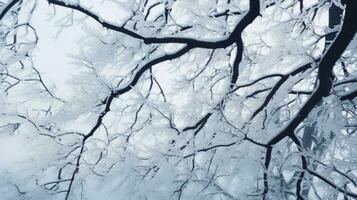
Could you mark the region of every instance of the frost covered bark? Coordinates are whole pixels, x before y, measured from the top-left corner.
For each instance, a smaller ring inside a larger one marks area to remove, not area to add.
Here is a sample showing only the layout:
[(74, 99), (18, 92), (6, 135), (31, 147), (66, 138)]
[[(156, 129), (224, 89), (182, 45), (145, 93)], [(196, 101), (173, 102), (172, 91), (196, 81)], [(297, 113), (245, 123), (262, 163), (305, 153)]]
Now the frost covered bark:
[[(357, 1), (351, 0), (221, 0), (164, 0), (106, 1), (70, 0), (0, 0), (0, 88), (1, 92), (0, 123), (0, 195), (6, 199), (183, 199), (357, 199), (356, 172), (357, 119), (356, 100), (356, 59)], [(60, 34), (73, 35), (78, 33), (66, 33), (68, 26), (79, 26), (86, 34), (78, 43), (79, 53), (72, 55), (73, 65), (80, 69), (68, 84), (73, 90), (70, 94), (62, 95), (34, 62), (34, 52), (41, 38), (32, 22), (37, 12), (52, 12), (52, 17), (63, 16), (57, 23)], [(49, 4), (50, 11), (38, 9), (43, 3)]]

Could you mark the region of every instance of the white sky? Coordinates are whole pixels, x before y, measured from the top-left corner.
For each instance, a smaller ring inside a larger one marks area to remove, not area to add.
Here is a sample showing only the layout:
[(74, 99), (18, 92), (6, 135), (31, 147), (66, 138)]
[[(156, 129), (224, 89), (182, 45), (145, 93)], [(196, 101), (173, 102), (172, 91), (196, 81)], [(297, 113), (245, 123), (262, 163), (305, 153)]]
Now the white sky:
[[(70, 98), (73, 94), (73, 90), (70, 84), (66, 84), (71, 78), (75, 76), (78, 71), (79, 67), (72, 63), (71, 55), (78, 55), (80, 47), (79, 40), (84, 37), (85, 31), (81, 23), (75, 20), (72, 25), (64, 29), (58, 34), (60, 27), (58, 22), (71, 10), (57, 6), (56, 7), (56, 14), (54, 15), (54, 7), (49, 5), (46, 1), (39, 1), (36, 9), (32, 18), (32, 24), (36, 29), (39, 39), (38, 43), (33, 52), (33, 57), (34, 65), (41, 73), (46, 85), (51, 88), (56, 87), (54, 95), (66, 98)], [(162, 87), (168, 86), (169, 79), (173, 77), (166, 71), (170, 69), (165, 65), (169, 64), (167, 63), (157, 65), (155, 68), (161, 68), (157, 72), (160, 77), (159, 81), (162, 85)], [(118, 18), (120, 15), (125, 17), (125, 13), (112, 11), (115, 8), (111, 8), (109, 13), (108, 11), (106, 15), (102, 16), (107, 20), (114, 17), (119, 25), (121, 21), (124, 21), (123, 17)], [(85, 15), (75, 12), (75, 19), (81, 18)], [(103, 6), (107, 8), (108, 4)], [(116, 11), (120, 11), (119, 7)]]
[(56, 93), (60, 96), (64, 96), (68, 97), (71, 92), (71, 88), (65, 83), (75, 74), (77, 67), (71, 63), (72, 61), (69, 55), (73, 55), (77, 53), (79, 49), (78, 39), (82, 36), (81, 26), (78, 24), (65, 28), (56, 39), (56, 36), (60, 28), (56, 22), (63, 17), (63, 8), (56, 8), (57, 13), (55, 17), (51, 18), (53, 11), (53, 6), (49, 6), (46, 1), (38, 1), (38, 6), (34, 14), (32, 22), (33, 26), (36, 28), (39, 39), (38, 44), (33, 53), (34, 66), (42, 73), (42, 77), (48, 86), (56, 85)]

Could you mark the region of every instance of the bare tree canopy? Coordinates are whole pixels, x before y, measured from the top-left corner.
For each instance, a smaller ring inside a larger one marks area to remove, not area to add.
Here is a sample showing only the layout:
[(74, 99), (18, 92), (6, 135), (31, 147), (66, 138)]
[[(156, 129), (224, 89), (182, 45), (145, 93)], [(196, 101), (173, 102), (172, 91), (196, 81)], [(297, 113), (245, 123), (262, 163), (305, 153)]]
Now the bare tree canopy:
[[(288, 200), (357, 199), (357, 97), (357, 0), (97, 0), (0, 0), (0, 200), (115, 200), (119, 199), (148, 200), (235, 200), (239, 199)], [(66, 66), (54, 48), (71, 52), (65, 57), (72, 62)], [(51, 29), (56, 29), (53, 42), (45, 42)], [(64, 47), (65, 40), (71, 41), (73, 49)], [(62, 83), (56, 84), (50, 73)]]

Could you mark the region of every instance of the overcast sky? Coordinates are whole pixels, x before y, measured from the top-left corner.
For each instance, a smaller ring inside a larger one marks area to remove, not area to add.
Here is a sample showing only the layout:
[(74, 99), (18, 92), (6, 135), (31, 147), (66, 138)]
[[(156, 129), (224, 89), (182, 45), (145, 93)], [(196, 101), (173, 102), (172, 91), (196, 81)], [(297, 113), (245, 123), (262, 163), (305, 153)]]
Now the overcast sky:
[[(36, 30), (39, 37), (39, 42), (33, 53), (34, 54), (33, 58), (35, 65), (42, 73), (43, 77), (49, 86), (56, 85), (56, 93), (62, 95), (68, 96), (72, 89), (66, 83), (76, 72), (77, 67), (71, 62), (73, 61), (69, 55), (74, 55), (78, 53), (79, 47), (78, 40), (84, 34), (79, 23), (74, 20), (74, 25), (66, 28), (59, 34), (60, 28), (57, 24), (58, 20), (60, 20), (64, 13), (62, 8), (57, 8), (57, 14), (53, 17), (53, 6), (49, 6), (46, 1), (39, 1), (37, 9), (35, 11), (32, 22)], [(56, 37), (57, 33), (59, 37)]]

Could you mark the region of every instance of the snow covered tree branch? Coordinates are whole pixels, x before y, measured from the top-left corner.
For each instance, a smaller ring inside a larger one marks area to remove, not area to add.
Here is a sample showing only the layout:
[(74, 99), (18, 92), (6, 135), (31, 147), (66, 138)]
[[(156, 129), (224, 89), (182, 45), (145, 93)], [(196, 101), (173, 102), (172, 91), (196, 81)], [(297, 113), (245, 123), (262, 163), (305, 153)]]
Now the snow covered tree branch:
[[(357, 61), (356, 35), (357, 1), (353, 0), (106, 0), (99, 1), (81, 0), (0, 0), (0, 176), (0, 196), (5, 200), (28, 199), (61, 199), (66, 200), (87, 199), (179, 199), (266, 199), (357, 199), (357, 149), (357, 109), (356, 105)], [(57, 49), (68, 52), (64, 57)], [(66, 63), (61, 59), (69, 59), (71, 63)], [(50, 37), (54, 42), (45, 41)]]

